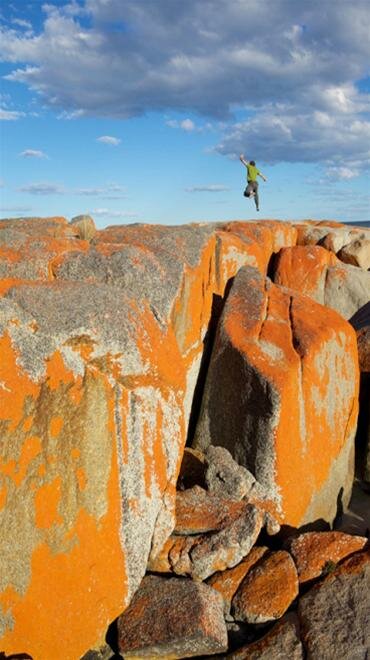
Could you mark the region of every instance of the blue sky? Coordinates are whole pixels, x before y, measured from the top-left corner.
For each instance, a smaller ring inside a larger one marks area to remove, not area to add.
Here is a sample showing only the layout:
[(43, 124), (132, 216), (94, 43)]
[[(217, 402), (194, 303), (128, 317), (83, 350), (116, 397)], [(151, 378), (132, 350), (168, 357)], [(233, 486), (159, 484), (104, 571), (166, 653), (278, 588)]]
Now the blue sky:
[(370, 42), (369, 38), (370, 4), (367, 0), (216, 0), (49, 0), (3, 0), (1, 7), (1, 93), (0, 100), (1, 160), (0, 217), (63, 215), (69, 218), (81, 213), (91, 213), (99, 226), (132, 222), (157, 222), (171, 224), (202, 220), (255, 219), (255, 206), (242, 196), (246, 172), (237, 158), (241, 152), (256, 162), (269, 181), (260, 183), (261, 217), (288, 219), (329, 218), (357, 222), (370, 220)]

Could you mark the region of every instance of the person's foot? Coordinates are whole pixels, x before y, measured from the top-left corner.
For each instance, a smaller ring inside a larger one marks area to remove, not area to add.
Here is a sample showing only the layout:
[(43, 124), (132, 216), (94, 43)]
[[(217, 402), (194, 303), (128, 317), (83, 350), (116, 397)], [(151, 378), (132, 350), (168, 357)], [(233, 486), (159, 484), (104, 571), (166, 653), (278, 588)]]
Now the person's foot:
[(256, 207), (257, 212), (259, 212), (259, 207)]

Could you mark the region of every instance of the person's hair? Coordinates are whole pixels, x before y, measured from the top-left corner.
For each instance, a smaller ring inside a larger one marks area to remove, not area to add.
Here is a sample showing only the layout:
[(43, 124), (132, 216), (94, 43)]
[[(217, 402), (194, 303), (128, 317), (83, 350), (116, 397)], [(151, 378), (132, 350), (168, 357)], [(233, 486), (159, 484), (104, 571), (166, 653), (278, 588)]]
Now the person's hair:
[(250, 161), (250, 165), (255, 166), (255, 162), (256, 161), (252, 160)]

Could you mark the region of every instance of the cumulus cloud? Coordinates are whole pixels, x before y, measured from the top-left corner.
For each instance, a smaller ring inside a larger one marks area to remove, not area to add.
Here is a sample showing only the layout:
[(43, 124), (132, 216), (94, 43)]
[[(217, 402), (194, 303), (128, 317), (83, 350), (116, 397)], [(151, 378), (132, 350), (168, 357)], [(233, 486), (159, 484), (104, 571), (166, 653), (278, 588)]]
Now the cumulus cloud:
[(185, 191), (190, 193), (199, 192), (208, 192), (212, 193), (225, 192), (230, 190), (229, 188), (223, 185), (219, 184), (211, 184), (207, 185), (199, 185), (191, 187), (185, 188)]
[(26, 149), (20, 153), (20, 156), (26, 158), (47, 159), (48, 157), (43, 151), (39, 150), (30, 149)]
[[(368, 132), (369, 95), (358, 91), (355, 81), (368, 75), (370, 44), (368, 37), (370, 5), (362, 0), (327, 0), (324, 12), (322, 0), (299, 2), (295, 0), (218, 0), (175, 2), (168, 0), (144, 1), (130, 0), (86, 0), (44, 6), (45, 18), (41, 31), (31, 35), (13, 27), (2, 30), (3, 59), (15, 65), (6, 79), (23, 83), (43, 96), (45, 103), (73, 117), (73, 113), (114, 118), (128, 118), (152, 111), (177, 112), (186, 117), (173, 126), (189, 132), (196, 130), (195, 122), (186, 118), (189, 112), (231, 123), (217, 147), (219, 153), (232, 155), (240, 142), (269, 162), (290, 161), (346, 160), (350, 148), (354, 152), (359, 146), (358, 133), (364, 129), (360, 169), (368, 163), (365, 146)], [(244, 114), (244, 121), (233, 122), (234, 111)]]
[(111, 136), (105, 136), (107, 135), (97, 138), (97, 140), (98, 142), (112, 146), (117, 146), (120, 144), (121, 140), (118, 138)]

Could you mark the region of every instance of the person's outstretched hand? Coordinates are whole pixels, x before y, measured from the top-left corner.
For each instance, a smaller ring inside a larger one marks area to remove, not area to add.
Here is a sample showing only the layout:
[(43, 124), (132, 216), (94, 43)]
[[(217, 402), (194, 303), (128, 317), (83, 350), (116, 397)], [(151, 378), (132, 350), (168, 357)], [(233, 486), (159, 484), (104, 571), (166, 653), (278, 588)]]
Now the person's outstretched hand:
[(240, 156), (240, 160), (243, 160), (244, 158), (244, 154), (241, 154)]

